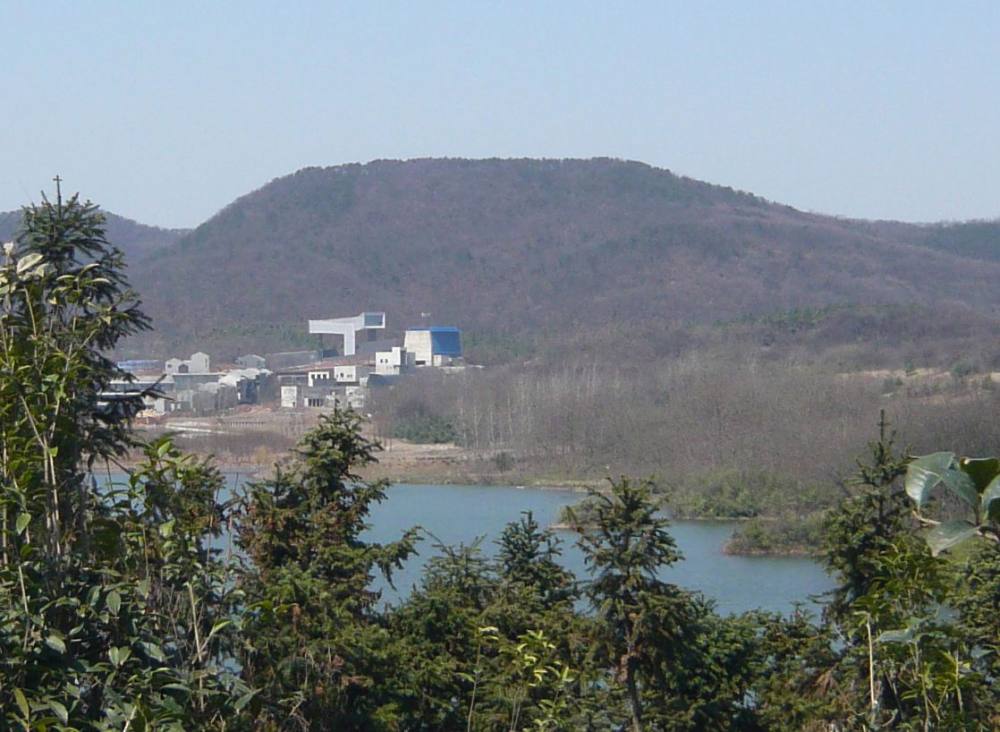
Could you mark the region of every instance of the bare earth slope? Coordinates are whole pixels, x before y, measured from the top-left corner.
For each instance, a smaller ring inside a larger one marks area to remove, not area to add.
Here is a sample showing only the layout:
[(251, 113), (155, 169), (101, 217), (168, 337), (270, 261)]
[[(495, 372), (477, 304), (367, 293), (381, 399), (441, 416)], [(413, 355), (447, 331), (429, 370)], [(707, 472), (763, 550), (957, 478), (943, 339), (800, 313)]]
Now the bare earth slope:
[(158, 350), (198, 345), (224, 355), (296, 344), (307, 318), (351, 314), (363, 309), (387, 309), (392, 326), (403, 327), (429, 312), (434, 322), (458, 324), (471, 334), (540, 334), (567, 339), (586, 329), (603, 329), (625, 347), (633, 323), (708, 322), (800, 307), (836, 304), (906, 303), (967, 308), (993, 318), (1000, 310), (1000, 239), (997, 223), (937, 226), (846, 220), (805, 213), (746, 194), (688, 179), (643, 164), (613, 160), (485, 160), (427, 159), (307, 169), (277, 180), (235, 201), (203, 225), (134, 263), (131, 276), (158, 328), (157, 339), (141, 346)]

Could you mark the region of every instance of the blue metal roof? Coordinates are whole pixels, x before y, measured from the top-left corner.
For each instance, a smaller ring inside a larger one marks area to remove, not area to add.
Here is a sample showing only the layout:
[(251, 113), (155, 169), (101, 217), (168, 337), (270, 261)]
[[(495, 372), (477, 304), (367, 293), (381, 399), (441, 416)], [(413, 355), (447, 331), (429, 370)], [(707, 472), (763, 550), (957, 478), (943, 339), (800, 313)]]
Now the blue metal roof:
[(450, 329), (452, 330), (431, 331), (432, 349), (433, 354), (455, 357), (460, 357), (462, 354), (460, 335), (458, 329)]

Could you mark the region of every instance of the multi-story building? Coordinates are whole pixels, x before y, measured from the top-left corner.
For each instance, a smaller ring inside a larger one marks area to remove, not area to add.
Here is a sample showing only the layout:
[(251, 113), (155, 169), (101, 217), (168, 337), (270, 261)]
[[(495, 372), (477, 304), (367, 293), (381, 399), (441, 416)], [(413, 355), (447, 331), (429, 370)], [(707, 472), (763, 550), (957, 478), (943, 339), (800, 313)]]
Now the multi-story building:
[(418, 367), (425, 366), (451, 366), (462, 357), (461, 335), (459, 328), (448, 326), (432, 326), (407, 329), (405, 333), (403, 346), (406, 352), (412, 354), (414, 365)]

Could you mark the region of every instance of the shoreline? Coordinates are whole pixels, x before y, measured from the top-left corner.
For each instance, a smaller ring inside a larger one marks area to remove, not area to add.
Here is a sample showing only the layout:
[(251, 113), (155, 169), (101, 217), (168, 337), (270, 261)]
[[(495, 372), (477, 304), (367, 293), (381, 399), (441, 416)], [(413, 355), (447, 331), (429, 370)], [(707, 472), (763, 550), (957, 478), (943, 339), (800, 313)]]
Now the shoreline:
[(723, 547), (723, 554), (730, 556), (753, 557), (792, 558), (806, 558), (818, 561), (821, 554), (802, 546), (797, 546), (780, 549), (769, 550), (757, 549), (737, 550), (730, 547), (731, 542), (727, 542)]
[[(607, 485), (607, 478), (547, 478), (523, 473), (511, 475), (483, 471), (441, 470), (442, 465), (415, 464), (407, 460), (395, 461), (391, 453), (381, 453), (382, 460), (359, 472), (363, 479), (370, 480), (386, 480), (391, 485), (431, 485), (511, 488), (524, 490), (569, 492), (584, 497), (595, 489), (599, 490)], [(278, 459), (267, 462), (234, 460), (232, 456), (219, 457), (198, 451), (189, 452), (198, 459), (212, 458), (217, 468), (228, 477), (234, 475), (249, 479), (260, 479), (269, 475)], [(778, 547), (768, 550), (756, 548), (736, 549), (731, 538), (722, 548), (723, 553), (730, 556), (790, 558), (817, 558), (818, 554), (814, 549), (803, 546)], [(672, 515), (668, 508), (666, 512), (670, 522), (691, 522), (739, 525), (755, 519), (769, 520), (769, 517), (691, 515), (687, 514)], [(558, 520), (548, 527), (556, 531), (574, 531), (578, 528)], [(121, 468), (131, 469), (141, 462), (137, 457), (121, 461)]]
[(550, 481), (528, 482), (506, 480), (500, 479), (495, 476), (473, 476), (469, 475), (451, 476), (417, 475), (405, 476), (391, 475), (372, 476), (372, 479), (386, 479), (393, 485), (435, 485), (513, 488), (525, 490), (564, 491), (587, 495), (591, 486), (587, 481)]

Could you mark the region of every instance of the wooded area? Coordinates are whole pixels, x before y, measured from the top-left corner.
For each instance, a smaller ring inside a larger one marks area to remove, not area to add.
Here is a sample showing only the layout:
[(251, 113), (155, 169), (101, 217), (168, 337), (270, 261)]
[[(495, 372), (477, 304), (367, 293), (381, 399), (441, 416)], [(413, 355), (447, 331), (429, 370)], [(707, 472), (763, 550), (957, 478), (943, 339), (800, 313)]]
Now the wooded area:
[[(243, 353), (291, 350), (301, 347), (304, 320), (367, 309), (384, 310), (398, 329), (418, 324), (424, 311), (472, 336), (466, 350), (473, 362), (508, 363), (552, 352), (570, 360), (597, 350), (629, 357), (673, 354), (670, 335), (700, 325), (834, 306), (922, 306), (928, 310), (915, 323), (975, 318), (996, 322), (999, 225), (995, 222), (927, 226), (850, 220), (804, 212), (721, 186), (712, 185), (639, 163), (616, 160), (443, 160), (425, 159), (303, 169), (239, 198), (204, 223), (173, 241), (129, 256), (132, 277), (157, 328), (123, 345), (139, 355), (205, 350), (221, 361)], [(855, 321), (864, 326), (872, 313)]]
[[(318, 730), (701, 730), (996, 729), (1000, 721), (997, 649), (1000, 644), (1000, 459), (969, 460), (944, 451), (914, 459), (899, 453), (884, 430), (825, 527), (825, 560), (838, 583), (820, 618), (753, 613), (722, 617), (705, 598), (661, 580), (659, 570), (682, 560), (648, 481), (623, 478), (593, 496), (590, 513), (577, 532), (589, 575), (574, 578), (558, 565), (559, 541), (528, 515), (505, 529), (494, 561), (478, 546), (436, 547), (421, 586), (394, 607), (381, 607), (371, 582), (377, 573), (389, 577), (418, 547), (415, 529), (384, 545), (363, 538), (370, 508), (385, 497), (385, 483), (363, 481), (356, 472), (377, 458), (378, 447), (360, 434), (360, 417), (348, 411), (325, 416), (275, 472), (226, 501), (221, 473), (210, 463), (182, 455), (167, 438), (140, 446), (145, 458), (120, 486), (100, 478), (136, 440), (128, 425), (134, 402), (109, 400), (104, 389), (121, 372), (102, 354), (147, 323), (121, 271), (121, 254), (105, 240), (100, 213), (74, 198), (28, 208), (22, 233), (0, 262), (0, 716), (9, 729)], [(767, 375), (754, 375), (727, 392), (718, 373), (680, 370), (666, 385), (719, 396), (701, 417), (720, 437), (728, 420), (751, 420), (726, 399), (775, 396)], [(581, 395), (574, 409), (587, 416), (595, 390), (585, 382), (570, 390), (556, 374), (541, 387)], [(796, 386), (835, 407), (840, 398), (807, 375)], [(718, 444), (726, 459), (749, 459), (746, 441)], [(555, 446), (576, 445), (576, 424), (555, 438)], [(224, 529), (234, 533), (237, 553), (216, 544)], [(613, 433), (584, 431), (586, 447)], [(851, 408), (833, 413), (848, 429)], [(693, 446), (692, 459), (711, 444)]]

